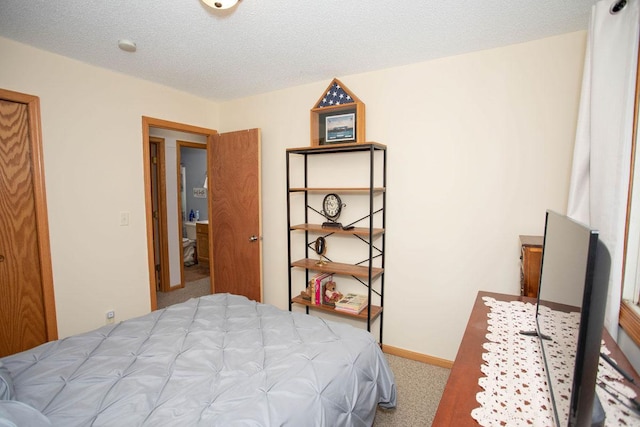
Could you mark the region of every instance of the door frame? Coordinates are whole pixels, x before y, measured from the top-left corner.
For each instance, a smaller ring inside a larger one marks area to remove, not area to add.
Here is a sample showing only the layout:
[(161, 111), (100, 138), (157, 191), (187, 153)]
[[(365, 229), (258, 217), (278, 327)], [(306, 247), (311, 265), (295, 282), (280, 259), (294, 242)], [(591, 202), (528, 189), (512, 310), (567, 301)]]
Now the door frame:
[[(144, 175), (145, 211), (145, 216), (147, 239), (150, 303), (151, 311), (157, 310), (157, 299), (155, 287), (156, 280), (154, 259), (153, 252), (153, 234), (151, 189), (151, 174), (149, 162), (147, 160), (150, 154), (147, 142), (149, 138), (149, 129), (152, 127), (182, 132), (197, 134), (205, 136), (207, 149), (211, 146), (213, 140), (213, 136), (218, 133), (216, 130), (175, 122), (144, 116), (142, 116), (143, 167)], [(214, 293), (214, 289), (213, 274), (210, 274), (211, 293)], [(213, 272), (213, 257), (210, 257), (209, 262), (210, 271)], [(208, 226), (211, 227), (211, 221)]]
[(40, 110), (40, 102), (39, 97), (2, 89), (0, 89), (0, 99), (27, 105), (29, 121), (28, 125), (29, 133), (29, 142), (31, 154), (30, 158), (32, 171), (34, 202), (38, 240), (38, 248), (40, 260), (44, 313), (47, 341), (58, 340), (57, 320), (55, 302), (48, 219), (45, 183)]
[[(157, 209), (158, 233), (155, 237), (157, 240), (159, 253), (155, 254), (156, 247), (154, 243), (154, 263), (156, 258), (159, 259), (160, 273), (156, 280), (159, 279), (160, 291), (165, 292), (170, 290), (169, 262), (168, 239), (166, 212), (167, 208), (166, 197), (166, 178), (165, 155), (165, 140), (162, 138), (150, 136), (148, 140), (149, 148), (154, 144), (156, 147), (156, 177)], [(153, 173), (151, 173), (152, 177), (150, 191), (152, 190), (153, 184)], [(152, 222), (153, 220), (153, 199), (152, 201)], [(157, 271), (154, 264), (154, 271)], [(150, 149), (149, 159), (151, 154)]]

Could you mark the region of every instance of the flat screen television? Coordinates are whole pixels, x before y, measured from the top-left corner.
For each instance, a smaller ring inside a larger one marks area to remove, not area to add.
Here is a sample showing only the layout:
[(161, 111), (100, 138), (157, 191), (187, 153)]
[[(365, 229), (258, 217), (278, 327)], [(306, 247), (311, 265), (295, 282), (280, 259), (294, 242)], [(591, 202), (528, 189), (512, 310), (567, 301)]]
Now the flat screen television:
[[(540, 341), (557, 427), (604, 425), (604, 413), (595, 391), (609, 279), (610, 257), (606, 246), (599, 240), (598, 231), (553, 211), (547, 211), (546, 216), (540, 280), (536, 313), (536, 331)], [(563, 313), (570, 312), (579, 313), (571, 316), (579, 325), (568, 330), (566, 324), (549, 321), (552, 316), (557, 319), (552, 310)], [(567, 336), (566, 330), (578, 331)]]

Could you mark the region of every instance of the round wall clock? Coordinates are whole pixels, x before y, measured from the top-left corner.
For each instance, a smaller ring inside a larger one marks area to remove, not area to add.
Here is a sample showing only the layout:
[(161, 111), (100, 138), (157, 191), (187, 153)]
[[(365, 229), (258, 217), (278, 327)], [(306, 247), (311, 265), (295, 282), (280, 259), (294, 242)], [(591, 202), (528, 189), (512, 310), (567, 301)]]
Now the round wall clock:
[(323, 202), (323, 209), (324, 215), (328, 218), (332, 220), (337, 220), (340, 215), (342, 207), (342, 202), (339, 196), (334, 193), (330, 193), (325, 196)]

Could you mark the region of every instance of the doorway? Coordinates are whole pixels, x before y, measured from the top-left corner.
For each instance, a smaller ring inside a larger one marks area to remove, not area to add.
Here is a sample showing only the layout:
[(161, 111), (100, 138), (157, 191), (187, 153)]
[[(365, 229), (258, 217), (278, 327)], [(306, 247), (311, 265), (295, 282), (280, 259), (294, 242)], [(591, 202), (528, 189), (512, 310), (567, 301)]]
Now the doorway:
[[(207, 145), (205, 136), (186, 132), (158, 128), (151, 126), (149, 132), (149, 165), (151, 176), (151, 185), (150, 192), (152, 207), (154, 261), (156, 277), (156, 293), (157, 307), (161, 308), (211, 293), (208, 257), (199, 256), (206, 250), (196, 251), (196, 242), (199, 246), (208, 247), (208, 211), (206, 190), (203, 186), (207, 175)], [(198, 216), (198, 239), (196, 240), (196, 218), (189, 218), (188, 211)], [(185, 262), (189, 267), (185, 269)]]
[[(155, 128), (171, 132), (193, 134), (202, 139), (207, 147), (210, 143), (211, 139), (217, 132), (214, 130), (142, 116), (143, 140), (144, 176), (147, 236), (148, 262), (151, 310), (156, 310), (158, 306), (157, 282), (158, 282), (154, 252), (155, 245), (154, 236), (154, 228), (152, 186), (153, 174), (150, 160), (151, 152), (151, 145), (146, 142), (150, 140), (150, 135)], [(181, 219), (178, 203), (178, 191), (180, 179), (179, 168), (176, 161), (169, 160), (165, 159), (165, 176), (175, 176), (175, 179), (166, 180), (166, 186), (174, 189), (175, 197), (166, 198), (165, 212), (167, 223), (175, 223)], [(183, 233), (181, 227), (174, 233), (167, 226), (167, 250), (169, 254), (169, 259), (182, 258), (182, 246), (181, 241)], [(170, 293), (181, 292), (174, 290), (182, 287), (181, 273), (172, 275), (169, 270), (169, 289), (174, 288)], [(208, 293), (214, 293), (213, 281), (209, 275)], [(165, 140), (165, 156), (171, 152), (166, 146), (169, 142)], [(211, 259), (208, 267), (211, 271)], [(171, 286), (171, 282), (175, 282), (176, 286)]]
[[(149, 281), (151, 311), (159, 308), (155, 285), (156, 276), (153, 252), (153, 232), (151, 187), (151, 168), (148, 161), (150, 129), (156, 128), (199, 135), (205, 137), (207, 150), (207, 162), (206, 173), (209, 178), (206, 190), (208, 206), (209, 222), (198, 227), (210, 237), (202, 248), (208, 256), (209, 276), (209, 293), (224, 292), (245, 296), (258, 302), (262, 301), (262, 264), (260, 152), (260, 129), (254, 129), (217, 134), (218, 131), (142, 116), (145, 199)], [(167, 215), (181, 216), (176, 197), (167, 198)], [(177, 167), (177, 162), (166, 161), (166, 168)], [(170, 252), (176, 246), (169, 241)], [(182, 229), (174, 235), (182, 237)], [(176, 202), (174, 206), (169, 206), (172, 199)], [(177, 178), (172, 185), (178, 186)]]
[(203, 292), (203, 281), (210, 277), (208, 246), (209, 237), (208, 228), (209, 215), (208, 210), (208, 180), (207, 163), (208, 149), (206, 144), (179, 140), (176, 144), (177, 164), (179, 174), (178, 197), (178, 209), (180, 213), (178, 220), (178, 227), (181, 232), (180, 237), (184, 254), (180, 263), (180, 277), (183, 287), (191, 288), (184, 294), (198, 296)]

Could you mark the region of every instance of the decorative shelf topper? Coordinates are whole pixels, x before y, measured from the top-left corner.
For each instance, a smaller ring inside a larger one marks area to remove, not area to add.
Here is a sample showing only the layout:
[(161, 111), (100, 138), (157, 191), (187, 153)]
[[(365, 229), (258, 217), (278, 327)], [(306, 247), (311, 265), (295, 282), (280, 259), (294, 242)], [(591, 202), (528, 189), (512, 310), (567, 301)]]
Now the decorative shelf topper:
[(365, 143), (365, 105), (344, 85), (335, 77), (311, 110), (310, 120), (311, 138), (311, 146), (316, 146), (351, 143)]

